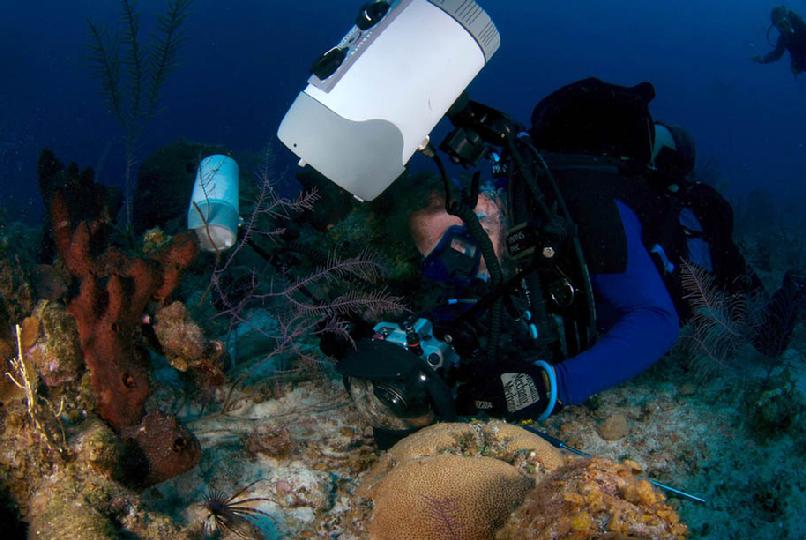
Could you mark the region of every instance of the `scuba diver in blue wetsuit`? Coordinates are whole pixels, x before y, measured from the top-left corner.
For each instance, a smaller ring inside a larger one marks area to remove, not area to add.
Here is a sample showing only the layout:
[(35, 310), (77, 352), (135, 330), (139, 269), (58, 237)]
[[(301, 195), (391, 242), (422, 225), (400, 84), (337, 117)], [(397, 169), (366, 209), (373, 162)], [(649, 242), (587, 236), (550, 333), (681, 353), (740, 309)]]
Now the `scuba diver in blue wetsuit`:
[[(375, 325), (375, 341), (361, 343), (340, 362), (355, 404), (373, 421), (379, 441), (394, 440), (439, 418), (485, 414), (511, 420), (544, 419), (567, 404), (580, 404), (593, 395), (639, 374), (661, 358), (676, 342), (680, 325), (692, 316), (680, 279), (683, 260), (712, 272), (717, 284), (733, 295), (760, 292), (761, 284), (733, 243), (730, 205), (711, 187), (689, 180), (696, 159), (693, 141), (682, 128), (653, 122), (647, 109), (655, 90), (646, 82), (629, 89), (588, 78), (562, 88), (536, 105), (528, 132), (508, 124), (509, 120), (490, 108), (470, 101), (450, 116), (458, 128), (440, 147), (460, 163), (464, 161), (470, 124), (485, 119), (476, 129), (492, 141), (509, 128), (514, 135), (501, 151), (490, 152), (496, 181), (481, 187), (477, 181), (461, 195), (446, 181), (447, 197), (435, 191), (423, 196), (424, 205), (411, 214), (411, 232), (423, 258), (423, 276), (445, 289), (433, 310), (419, 315), (432, 324), (424, 334), (413, 325)], [(401, 354), (396, 364), (404, 374), (409, 360), (400, 348), (385, 350), (376, 340), (393, 327), (403, 341), (430, 343), (432, 350), (445, 339), (461, 360), (453, 367), (440, 359), (440, 383), (425, 391), (417, 385), (418, 369), (395, 382), (379, 372), (369, 375), (359, 367)], [(753, 344), (770, 357), (780, 355), (788, 343), (806, 287), (804, 276), (789, 272), (782, 289), (773, 296)]]
[[(473, 415), (481, 411), (510, 418), (544, 418), (564, 404), (576, 404), (643, 371), (669, 350), (678, 336), (678, 317), (673, 301), (644, 242), (645, 236), (640, 217), (653, 195), (637, 172), (641, 161), (651, 159), (648, 104), (655, 92), (648, 83), (629, 89), (589, 79), (562, 89), (537, 105), (530, 130), (520, 134), (502, 182), (508, 197), (483, 195), (475, 210), (486, 218), (501, 217), (487, 226), (492, 238), (503, 237), (510, 262), (524, 274), (524, 284), (518, 285), (512, 294), (544, 297), (535, 303), (545, 312), (538, 318), (531, 306), (510, 308), (510, 321), (505, 328), (535, 327), (540, 336), (530, 344), (509, 337), (513, 350), (503, 350), (497, 363), (480, 362), (457, 392), (459, 412)], [(432, 210), (430, 215), (419, 212), (412, 215), (414, 236), (428, 263), (454, 243), (445, 239), (455, 235), (456, 225), (447, 228), (438, 243), (427, 240), (436, 236), (429, 222), (444, 228), (445, 218)], [(620, 116), (622, 131), (605, 137), (594, 131)], [(570, 123), (585, 116), (586, 128), (567, 133)], [(612, 104), (590, 102), (592, 94)], [(532, 192), (536, 187), (543, 195), (536, 198)], [(511, 223), (499, 225), (505, 215)], [(497, 234), (497, 227), (509, 230)]]
[(795, 76), (806, 70), (806, 22), (797, 14), (784, 6), (777, 6), (771, 10), (771, 29), (773, 25), (778, 30), (779, 36), (774, 49), (766, 55), (755, 56), (753, 60), (758, 63), (765, 64), (778, 61), (786, 51), (790, 52), (791, 70)]
[[(710, 253), (715, 275), (725, 259), (707, 220), (692, 203), (668, 195), (674, 191), (697, 193), (683, 180), (693, 166), (693, 156), (675, 129), (654, 125), (648, 109), (655, 90), (649, 82), (626, 88), (589, 78), (558, 90), (537, 104), (528, 130), (497, 110), (468, 99), (461, 93), (497, 51), (501, 39), (490, 18), (475, 2), (373, 2), (365, 4), (349, 33), (314, 64), (307, 85), (292, 104), (278, 130), (278, 137), (296, 156), (360, 201), (372, 201), (402, 176), (412, 155), (418, 151), (433, 159), (439, 172), (441, 195), (415, 184), (406, 199), (421, 201), (412, 214), (411, 229), (423, 257), (422, 276), (432, 302), (421, 303), (416, 316), (400, 321), (355, 321), (348, 340), (343, 334), (322, 336), (321, 350), (335, 359), (353, 401), (371, 423), (382, 447), (432, 422), (485, 413), (513, 420), (546, 418), (566, 404), (579, 404), (595, 393), (631, 378), (662, 357), (676, 340), (682, 312), (677, 310), (680, 261), (696, 248)], [(455, 127), (437, 148), (430, 140), (430, 133), (445, 114)], [(440, 154), (476, 173), (461, 183), (449, 176)], [(478, 164), (489, 163), (491, 179), (482, 185)]]
[[(465, 190), (456, 189), (436, 155), (446, 195), (424, 194), (424, 207), (412, 213), (411, 230), (423, 258), (423, 275), (444, 288), (433, 309), (420, 315), (433, 324), (424, 335), (412, 323), (399, 328), (409, 342), (449, 343), (459, 362), (440, 362), (438, 382), (429, 376), (418, 387), (418, 378), (429, 372), (412, 365), (410, 354), (379, 345), (387, 326), (376, 324), (374, 340), (362, 341), (338, 363), (355, 403), (371, 419), (379, 439), (396, 439), (438, 418), (484, 414), (511, 419), (544, 419), (564, 405), (582, 403), (592, 395), (635, 376), (663, 356), (678, 337), (679, 321), (673, 301), (644, 242), (645, 237), (637, 205), (653, 198), (642, 175), (652, 157), (652, 124), (647, 107), (655, 92), (648, 82), (628, 89), (589, 79), (551, 95), (536, 106), (531, 129), (527, 131), (499, 112), (473, 101), (459, 101), (448, 115), (456, 127), (439, 148), (457, 163), (470, 166), (484, 156), (491, 160), (494, 182), (481, 189), (478, 172)], [(585, 124), (584, 129), (561, 134), (569, 125), (568, 110)], [(602, 103), (588, 102), (579, 96), (593, 96)], [(376, 360), (381, 353), (386, 361), (382, 370)]]

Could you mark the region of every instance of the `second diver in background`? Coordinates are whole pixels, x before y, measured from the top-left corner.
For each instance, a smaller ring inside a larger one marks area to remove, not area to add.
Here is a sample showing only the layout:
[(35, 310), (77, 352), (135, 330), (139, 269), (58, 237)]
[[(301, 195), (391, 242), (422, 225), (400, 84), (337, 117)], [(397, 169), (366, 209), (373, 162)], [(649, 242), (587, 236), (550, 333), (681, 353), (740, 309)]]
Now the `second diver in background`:
[(774, 50), (765, 55), (758, 55), (753, 58), (756, 63), (766, 64), (778, 61), (787, 50), (790, 54), (791, 64), (791, 71), (796, 76), (802, 72), (806, 71), (806, 22), (797, 14), (784, 6), (776, 6), (771, 13), (771, 25), (777, 29), (779, 34)]

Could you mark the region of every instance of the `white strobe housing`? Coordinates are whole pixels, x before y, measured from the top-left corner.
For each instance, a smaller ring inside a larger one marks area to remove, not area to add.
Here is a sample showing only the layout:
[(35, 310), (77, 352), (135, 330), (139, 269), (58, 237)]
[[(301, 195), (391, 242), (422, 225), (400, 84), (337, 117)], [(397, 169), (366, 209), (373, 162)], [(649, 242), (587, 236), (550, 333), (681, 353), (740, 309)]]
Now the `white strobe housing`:
[(233, 246), (237, 240), (239, 221), (239, 168), (237, 162), (227, 156), (218, 154), (206, 157), (201, 160), (197, 172), (187, 218), (189, 230), (195, 231), (202, 249), (212, 252), (223, 251)]
[(342, 64), (322, 80), (314, 74), (286, 114), (278, 130), (278, 138), (300, 158), (300, 165), (308, 164), (353, 195), (363, 200), (372, 200), (385, 190), (404, 170), (405, 165), (416, 151), (426, 145), (431, 131), (499, 47), (500, 35), (486, 12), (472, 0), (399, 0), (391, 3), (388, 13), (374, 26), (362, 31), (356, 25), (335, 49), (346, 52)]

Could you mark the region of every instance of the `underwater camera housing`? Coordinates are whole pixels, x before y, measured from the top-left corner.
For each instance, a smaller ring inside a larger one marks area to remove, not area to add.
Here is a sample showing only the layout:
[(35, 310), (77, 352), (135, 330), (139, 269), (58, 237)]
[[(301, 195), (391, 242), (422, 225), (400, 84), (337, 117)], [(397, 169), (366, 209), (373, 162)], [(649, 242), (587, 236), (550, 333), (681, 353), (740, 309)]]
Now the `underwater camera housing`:
[(381, 322), (376, 324), (373, 329), (374, 333), (374, 339), (381, 340), (400, 346), (422, 357), (433, 370), (458, 364), (459, 358), (448, 343), (435, 337), (433, 325), (428, 319), (420, 318), (413, 322), (407, 321), (402, 325), (390, 322)]
[(454, 400), (450, 389), (437, 373), (437, 362), (444, 367), (459, 361), (449, 344), (436, 339), (431, 332), (430, 321), (420, 319), (415, 322), (408, 321), (401, 326), (394, 323), (381, 322), (375, 326), (376, 332), (372, 339), (360, 340), (354, 349), (338, 362), (337, 369), (344, 377), (344, 384), (353, 402), (359, 411), (373, 426), (376, 439), (380, 445), (382, 440), (392, 443), (409, 433), (432, 423), (436, 417), (449, 421), (455, 418)]
[(487, 13), (474, 0), (397, 0), (389, 2), (371, 2), (362, 6), (356, 24), (344, 38), (315, 62), (307, 85), (290, 107), (278, 130), (278, 138), (300, 158), (300, 165), (308, 164), (360, 200), (373, 200), (401, 175), (413, 154), (428, 145), (430, 133), (451, 106), (500, 47), (500, 35)]

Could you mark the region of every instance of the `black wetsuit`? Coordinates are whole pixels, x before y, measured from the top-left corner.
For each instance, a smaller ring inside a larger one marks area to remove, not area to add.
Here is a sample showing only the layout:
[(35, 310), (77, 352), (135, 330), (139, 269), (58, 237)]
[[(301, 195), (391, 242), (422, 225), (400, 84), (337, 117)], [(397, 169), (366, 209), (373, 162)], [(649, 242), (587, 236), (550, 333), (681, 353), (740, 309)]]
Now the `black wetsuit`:
[[(745, 259), (733, 239), (733, 210), (729, 202), (714, 188), (698, 181), (682, 186), (677, 196), (660, 198), (661, 205), (647, 206), (650, 212), (660, 210), (660, 214), (643, 216), (649, 218), (647, 231), (650, 236), (645, 242), (662, 244), (666, 255), (678, 270), (664, 274), (664, 264), (658, 264), (675, 303), (682, 323), (688, 322), (693, 315), (682, 280), (680, 263), (687, 261), (708, 270), (714, 278), (714, 284), (727, 296), (745, 296), (748, 300), (765, 297), (762, 281)], [(758, 312), (753, 314), (756, 320), (748, 321), (752, 328), (751, 340), (756, 349), (770, 357), (779, 357), (788, 346), (804, 300), (802, 283), (788, 283), (786, 277), (783, 286), (775, 292)]]
[(663, 188), (665, 184), (662, 177), (645, 183), (642, 176), (625, 177), (613, 176), (597, 183), (594, 176), (588, 184), (577, 182), (572, 184), (558, 172), (565, 188), (567, 202), (582, 218), (578, 224), (581, 230), (590, 229), (589, 237), (598, 244), (587, 249), (595, 255), (590, 264), (593, 272), (618, 272), (613, 268), (597, 269), (597, 263), (618, 261), (623, 250), (609, 235), (608, 231), (619, 230), (619, 224), (608, 213), (608, 207), (601, 202), (609, 197), (620, 201), (634, 209), (642, 227), (643, 244), (650, 252), (683, 325), (694, 316), (683, 281), (683, 261), (691, 263), (708, 271), (713, 278), (715, 286), (728, 297), (738, 296), (764, 303), (752, 315), (750, 339), (757, 350), (770, 357), (779, 357), (788, 346), (804, 300), (803, 283), (787, 283), (764, 302), (765, 293), (762, 281), (746, 261), (733, 238), (733, 210), (730, 204), (715, 188), (700, 182), (685, 182), (674, 195)]
[(774, 50), (761, 58), (759, 62), (764, 64), (774, 62), (780, 59), (787, 50), (790, 52), (791, 60), (791, 66), (793, 73), (797, 74), (806, 71), (806, 22), (799, 16), (790, 12), (789, 19), (792, 28), (789, 32), (780, 34)]

